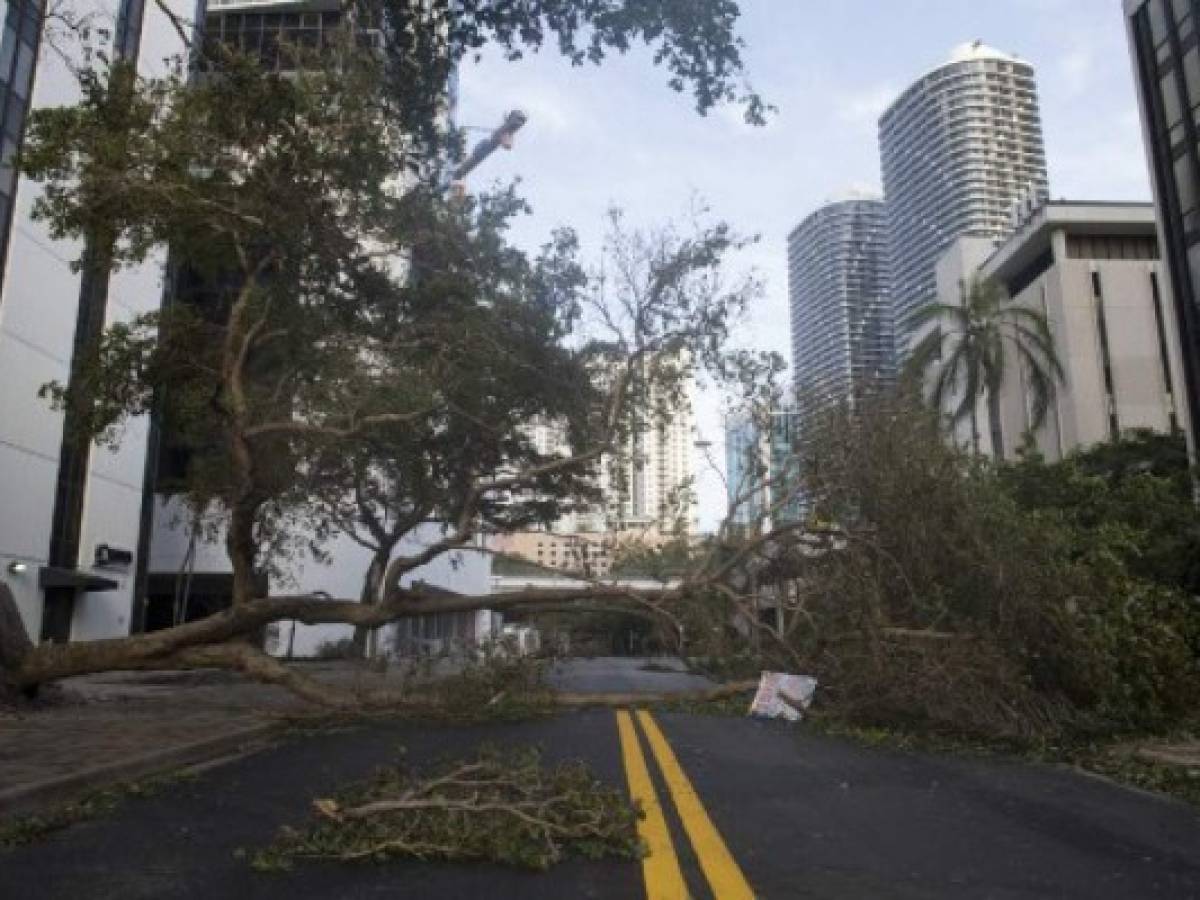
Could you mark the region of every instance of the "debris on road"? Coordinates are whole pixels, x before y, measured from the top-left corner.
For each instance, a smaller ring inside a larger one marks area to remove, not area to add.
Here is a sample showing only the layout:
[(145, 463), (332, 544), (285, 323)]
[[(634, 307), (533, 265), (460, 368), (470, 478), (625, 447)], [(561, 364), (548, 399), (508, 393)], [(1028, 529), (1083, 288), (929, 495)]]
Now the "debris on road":
[(790, 722), (796, 722), (802, 719), (803, 713), (811, 704), (818, 683), (816, 679), (808, 676), (776, 672), (763, 672), (756, 694), (752, 702), (749, 715), (764, 718), (782, 718)]
[(643, 851), (635, 826), (640, 813), (622, 793), (601, 783), (581, 761), (545, 767), (536, 748), (501, 751), (485, 746), (475, 758), (446, 765), (422, 779), (398, 767), (381, 770), (371, 782), (350, 788), (338, 797), (313, 800), (317, 819), (303, 830), (284, 828), (273, 846), (253, 858), (254, 867), (265, 870), (289, 868), (296, 859), (314, 858), (374, 862), (396, 857), (485, 861), (543, 870), (567, 857), (639, 859)]

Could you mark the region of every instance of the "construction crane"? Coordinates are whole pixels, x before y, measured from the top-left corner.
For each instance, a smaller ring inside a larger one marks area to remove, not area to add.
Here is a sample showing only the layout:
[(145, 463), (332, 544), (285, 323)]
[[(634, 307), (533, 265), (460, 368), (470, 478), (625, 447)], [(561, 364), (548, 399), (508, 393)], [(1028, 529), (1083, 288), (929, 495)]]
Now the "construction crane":
[(522, 110), (512, 110), (507, 114), (499, 127), (477, 144), (471, 152), (452, 173), (451, 190), (458, 195), (465, 193), (465, 178), (485, 160), (498, 149), (511, 150), (514, 143), (515, 134), (529, 121), (527, 116)]

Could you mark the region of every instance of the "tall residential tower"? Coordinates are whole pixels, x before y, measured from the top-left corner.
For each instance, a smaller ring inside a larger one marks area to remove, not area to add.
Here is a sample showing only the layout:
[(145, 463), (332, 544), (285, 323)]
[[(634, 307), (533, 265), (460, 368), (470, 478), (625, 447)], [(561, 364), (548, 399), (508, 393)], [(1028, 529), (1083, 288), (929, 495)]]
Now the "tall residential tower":
[(789, 293), (794, 382), (801, 412), (813, 405), (844, 398), (868, 382), (888, 377), (893, 369), (893, 337), (890, 311), (885, 206), (878, 198), (859, 196), (828, 204), (807, 217), (788, 237)]
[(1048, 196), (1048, 182), (1034, 71), (1028, 63), (976, 42), (956, 47), (949, 61), (922, 76), (893, 102), (879, 120), (879, 135), (892, 271), (891, 288), (899, 354), (905, 356), (910, 347), (906, 322), (912, 312), (936, 296), (935, 263), (956, 238), (967, 235), (998, 240), (1010, 231), (1015, 209), (1022, 204), (1033, 206)]

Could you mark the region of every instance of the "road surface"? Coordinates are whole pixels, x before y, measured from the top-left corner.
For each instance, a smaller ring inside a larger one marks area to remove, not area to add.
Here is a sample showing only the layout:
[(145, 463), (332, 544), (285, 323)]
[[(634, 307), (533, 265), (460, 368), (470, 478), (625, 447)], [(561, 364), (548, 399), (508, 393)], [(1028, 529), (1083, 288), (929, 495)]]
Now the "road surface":
[[(287, 898), (635, 898), (648, 897), (886, 898), (1200, 898), (1200, 813), (1190, 807), (1063, 770), (1007, 762), (871, 749), (813, 734), (802, 727), (725, 717), (596, 709), (521, 724), (453, 727), (391, 722), (292, 738), (268, 750), (228, 763), (154, 796), (127, 802), (111, 815), (72, 827), (38, 844), (0, 854), (0, 898)], [(641, 797), (650, 813), (641, 826), (655, 853), (642, 863), (570, 861), (542, 875), (493, 867), (403, 862), (375, 865), (302, 864), (290, 873), (255, 873), (239, 852), (264, 846), (280, 826), (305, 822), (310, 801), (395, 759), (402, 745), (411, 764), (470, 754), (480, 742), (542, 745), (549, 760), (583, 758), (600, 777)]]

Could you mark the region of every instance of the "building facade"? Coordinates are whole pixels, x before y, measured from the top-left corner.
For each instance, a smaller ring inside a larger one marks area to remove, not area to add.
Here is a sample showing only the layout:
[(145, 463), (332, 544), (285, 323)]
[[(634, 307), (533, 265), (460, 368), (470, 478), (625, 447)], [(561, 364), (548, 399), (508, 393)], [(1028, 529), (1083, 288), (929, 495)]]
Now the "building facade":
[(879, 142), (887, 212), (893, 312), (899, 356), (905, 357), (914, 345), (906, 323), (913, 312), (936, 296), (935, 263), (957, 237), (969, 235), (998, 240), (1010, 230), (1015, 207), (1023, 203), (1038, 202), (1048, 196), (1048, 182), (1034, 68), (1026, 62), (976, 42), (955, 48), (949, 61), (919, 78), (888, 107), (879, 121)]
[[(10, 0), (0, 43), (0, 292), (0, 576), (14, 593), (27, 630), (34, 640), (68, 641), (120, 636), (131, 630), (139, 567), (145, 561), (139, 527), (145, 475), (147, 422), (142, 418), (127, 423), (118, 447), (100, 447), (80, 438), (71, 414), (53, 409), (37, 392), (44, 383), (68, 383), (84, 354), (106, 326), (158, 309), (164, 293), (164, 259), (160, 256), (138, 266), (110, 274), (104, 265), (85, 265), (76, 272), (71, 263), (103, 254), (100, 246), (52, 238), (46, 225), (31, 218), (41, 186), (16, 174), (10, 162), (22, 143), (30, 109), (69, 105), (81, 96), (72, 67), (99, 53), (133, 63), (145, 76), (159, 73), (185, 50), (171, 18), (160, 6), (138, 0), (90, 0), (75, 12), (88, 18), (87, 30), (62, 28), (60, 19), (46, 19), (47, 5), (39, 0)], [(168, 0), (164, 6), (185, 21), (193, 15), (193, 3)]]
[(863, 196), (830, 203), (805, 218), (788, 236), (789, 298), (794, 385), (800, 408), (848, 399), (857, 388), (893, 375), (894, 348), (888, 283), (889, 279), (885, 206), (881, 199)]
[[(632, 427), (619, 452), (605, 455), (596, 469), (601, 500), (590, 508), (576, 510), (551, 525), (551, 530), (559, 534), (640, 531), (668, 534), (695, 530), (695, 501), (691, 491), (695, 426), (687, 360), (674, 359), (659, 364), (683, 367), (678, 374), (684, 381), (679, 396), (665, 397), (652, 386), (645, 396), (630, 399)], [(564, 425), (536, 419), (525, 427), (540, 454), (566, 457), (573, 454)]]
[(725, 480), (729, 516), (733, 524), (745, 526), (758, 522), (766, 512), (768, 500), (765, 479), (767, 468), (767, 449), (760, 426), (752, 414), (745, 412), (731, 412), (726, 415), (724, 424)]
[(732, 413), (726, 417), (726, 484), (729, 513), (734, 524), (744, 527), (769, 528), (803, 520), (808, 509), (801, 483), (801, 433), (803, 414), (793, 407), (782, 407), (755, 415), (745, 412)]
[[(1066, 377), (1056, 390), (1043, 424), (1034, 429), (1027, 368), (1021, 360), (1012, 359), (999, 399), (999, 422), (990, 422), (986, 398), (980, 398), (976, 408), (981, 452), (1009, 460), (1030, 443), (1048, 460), (1055, 461), (1074, 450), (1115, 439), (1128, 430), (1149, 429), (1169, 434), (1186, 427), (1190, 419), (1184, 400), (1180, 335), (1173, 314), (1174, 304), (1166, 269), (1161, 259), (1152, 204), (1057, 202), (1046, 202), (971, 272), (970, 261), (978, 258), (979, 244), (964, 238), (948, 252), (939, 266), (944, 275), (952, 268), (965, 268), (967, 277), (989, 279), (1004, 287), (1012, 302), (1045, 315)], [(941, 303), (960, 302), (962, 287), (946, 277), (940, 280)], [(965, 446), (971, 441), (969, 426), (960, 424), (956, 439)], [(957, 259), (966, 264), (946, 265)]]
[(1181, 350), (1180, 395), (1186, 404), (1191, 425), (1189, 432), (1193, 459), (1200, 444), (1196, 429), (1200, 426), (1200, 147), (1200, 38), (1196, 35), (1200, 20), (1200, 5), (1194, 0), (1125, 0), (1124, 7), (1164, 258), (1174, 300), (1173, 323), (1178, 332)]

